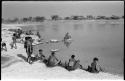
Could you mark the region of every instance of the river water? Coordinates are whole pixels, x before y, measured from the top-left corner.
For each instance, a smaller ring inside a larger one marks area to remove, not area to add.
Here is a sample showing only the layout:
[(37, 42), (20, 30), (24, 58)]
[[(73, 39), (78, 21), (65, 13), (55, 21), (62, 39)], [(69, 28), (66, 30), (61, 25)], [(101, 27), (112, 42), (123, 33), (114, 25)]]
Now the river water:
[(33, 30), (34, 32), (39, 31), (43, 39), (47, 41), (51, 39), (55, 39), (62, 40), (66, 32), (69, 32), (72, 37), (73, 40), (68, 49), (62, 42), (53, 44), (54, 43), (48, 44), (44, 44), (38, 45), (34, 47), (34, 53), (38, 53), (39, 48), (40, 49), (43, 49), (43, 51), (46, 57), (48, 57), (49, 56), (51, 52), (49, 51), (52, 49), (59, 49), (59, 52), (56, 53), (57, 57), (63, 62), (68, 61), (68, 60), (72, 54), (76, 55), (76, 59), (79, 59), (81, 64), (83, 65), (83, 67), (87, 68), (88, 65), (90, 65), (94, 57), (98, 57), (100, 65), (105, 69), (105, 71), (115, 74), (118, 74), (123, 75), (124, 53), (124, 25), (123, 21), (97, 21), (88, 20), (84, 21), (46, 21), (38, 25), (31, 25), (28, 27), (22, 27), (23, 30)]

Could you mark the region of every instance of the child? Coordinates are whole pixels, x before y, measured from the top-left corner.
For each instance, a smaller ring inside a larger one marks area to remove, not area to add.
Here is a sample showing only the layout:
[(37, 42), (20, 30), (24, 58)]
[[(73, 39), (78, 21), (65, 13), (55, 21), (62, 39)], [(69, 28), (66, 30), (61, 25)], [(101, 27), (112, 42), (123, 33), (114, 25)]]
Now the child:
[(45, 56), (43, 54), (43, 50), (41, 49), (39, 49), (39, 53), (37, 57), (38, 59), (39, 60), (44, 61), (45, 60)]
[(73, 70), (74, 69), (74, 65), (76, 61), (75, 59), (75, 55), (72, 55), (70, 59), (69, 58), (68, 67), (67, 69), (69, 70)]
[(98, 58), (97, 57), (93, 58), (93, 62), (92, 62), (90, 67), (89, 65), (87, 71), (94, 73), (98, 73), (103, 70), (102, 69), (98, 64), (97, 61), (98, 63)]
[(1, 40), (1, 46), (2, 44), (1, 49), (7, 51), (6, 43), (4, 42), (2, 42), (2, 37)]

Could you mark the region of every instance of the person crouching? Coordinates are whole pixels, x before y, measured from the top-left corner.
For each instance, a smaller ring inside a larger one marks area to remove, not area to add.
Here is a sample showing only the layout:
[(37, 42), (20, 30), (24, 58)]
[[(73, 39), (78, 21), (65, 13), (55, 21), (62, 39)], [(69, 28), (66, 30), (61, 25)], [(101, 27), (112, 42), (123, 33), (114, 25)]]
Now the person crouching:
[(56, 64), (57, 66), (59, 62), (60, 62), (55, 55), (55, 53), (56, 52), (52, 51), (50, 57), (49, 55), (47, 66), (52, 67), (56, 66)]
[(4, 41), (3, 43), (1, 38), (1, 48), (1, 49), (7, 51), (6, 43)]

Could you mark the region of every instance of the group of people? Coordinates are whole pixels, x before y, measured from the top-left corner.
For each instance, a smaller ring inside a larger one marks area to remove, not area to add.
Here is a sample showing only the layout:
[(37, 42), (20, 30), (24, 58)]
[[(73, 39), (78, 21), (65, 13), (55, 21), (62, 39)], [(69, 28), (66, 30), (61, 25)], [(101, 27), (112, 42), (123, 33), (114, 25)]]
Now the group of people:
[[(21, 29), (19, 29), (15, 31), (12, 36), (12, 42), (10, 44), (12, 50), (13, 48), (17, 49), (17, 44), (16, 46), (17, 39), (18, 39), (22, 38), (20, 37), (23, 32)], [(2, 41), (2, 37), (1, 39), (1, 49), (7, 51), (6, 43)]]
[[(80, 63), (80, 60), (76, 60), (75, 57), (75, 55), (71, 55), (71, 57), (70, 57), (68, 62), (62, 63), (61, 60), (59, 60), (56, 56), (56, 51), (53, 51), (52, 49), (51, 54), (48, 58), (44, 56), (46, 55), (43, 54), (43, 50), (41, 49), (37, 50), (39, 51), (39, 53), (34, 55), (33, 52), (33, 41), (32, 37), (28, 36), (30, 37), (27, 36), (26, 38), (25, 36), (24, 47), (26, 49), (27, 57), (27, 61), (30, 65), (31, 64), (34, 62), (39, 60), (41, 62), (45, 63), (47, 67), (48, 66), (49, 67), (60, 66), (68, 70), (69, 71), (71, 71), (79, 68), (80, 69), (88, 71), (93, 73), (97, 73), (101, 71), (103, 71), (101, 67), (99, 66), (98, 65), (98, 58), (95, 57), (93, 60), (93, 61), (90, 66), (87, 66), (89, 67), (85, 69)], [(23, 33), (22, 30), (18, 29), (17, 32), (14, 33), (12, 37), (13, 43), (12, 41), (11, 48), (12, 49), (14, 48), (17, 49), (17, 47), (16, 43), (18, 38), (20, 38), (21, 34)], [(67, 31), (66, 36), (65, 34), (63, 41), (65, 45), (66, 43), (67, 48), (69, 44), (70, 44), (69, 39), (71, 39), (71, 37)], [(40, 32), (37, 32), (37, 36), (40, 38), (41, 38), (40, 34), (38, 33)], [(4, 42), (2, 45), (2, 48), (6, 46)], [(30, 33), (26, 33), (26, 35), (32, 34), (30, 30)], [(2, 42), (2, 39), (1, 40)]]
[(87, 67), (89, 68), (82, 68), (84, 67), (80, 64), (80, 60), (76, 60), (75, 57), (75, 55), (71, 55), (71, 57), (70, 57), (68, 62), (63, 63), (62, 61), (58, 59), (56, 55), (56, 51), (51, 51), (51, 53), (48, 58), (43, 54), (43, 50), (41, 49), (39, 49), (39, 53), (34, 56), (31, 55), (31, 56), (27, 58), (30, 58), (30, 62), (28, 63), (32, 64), (34, 62), (40, 60), (38, 61), (42, 62), (46, 64), (46, 66), (51, 67), (60, 66), (68, 70), (68, 71), (72, 71), (77, 69), (81, 69), (92, 73), (100, 73), (98, 72), (103, 71), (101, 67), (101, 66), (98, 65), (98, 63), (99, 59), (97, 57), (93, 58), (93, 62), (91, 63), (92, 64)]

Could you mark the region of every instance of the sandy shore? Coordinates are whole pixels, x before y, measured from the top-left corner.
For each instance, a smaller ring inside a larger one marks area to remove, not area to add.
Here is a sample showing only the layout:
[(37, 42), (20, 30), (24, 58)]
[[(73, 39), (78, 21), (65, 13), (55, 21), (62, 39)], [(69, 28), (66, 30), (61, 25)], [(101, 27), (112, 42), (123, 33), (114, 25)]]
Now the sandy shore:
[(23, 46), (23, 44), (17, 43), (17, 49), (10, 49), (10, 45), (8, 44), (10, 44), (12, 40), (11, 37), (13, 33), (13, 32), (8, 31), (8, 29), (12, 28), (13, 29), (19, 28), (16, 26), (22, 26), (20, 25), (15, 24), (17, 25), (12, 24), (14, 25), (4, 25), (6, 24), (2, 25), (2, 38), (5, 43), (6, 41), (8, 51), (3, 51), (1, 52), (1, 56), (12, 56), (14, 59), (9, 62), (5, 65), (3, 67), (5, 68), (2, 68), (1, 73), (2, 74), (1, 77), (3, 79), (20, 79), (24, 78), (23, 79), (27, 78), (27, 79), (31, 78), (36, 79), (115, 79), (113, 80), (118, 79), (122, 80), (123, 78), (123, 76), (115, 75), (109, 73), (105, 73), (101, 72), (97, 74), (93, 74), (80, 69), (70, 72), (63, 68), (59, 67), (50, 68), (46, 67), (43, 63), (36, 62), (31, 65), (26, 62), (25, 61), (25, 57), (26, 59), (27, 55)]

